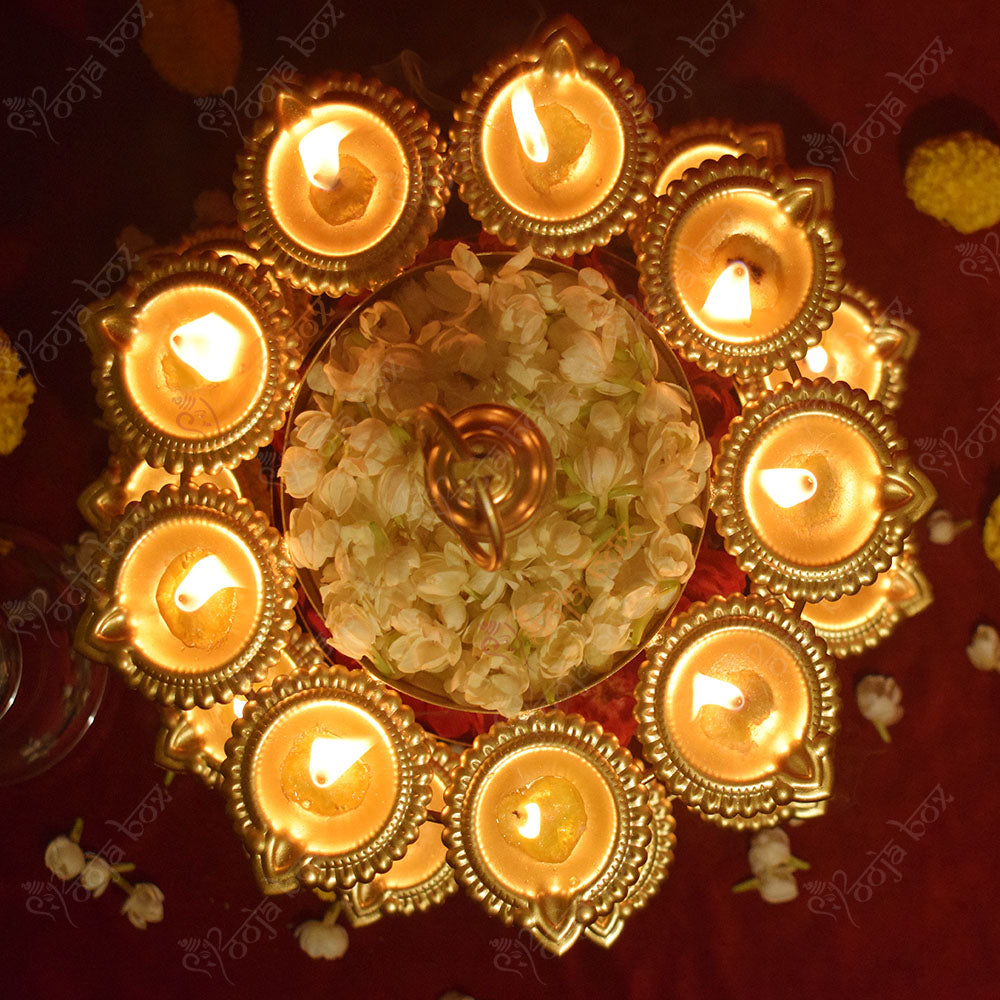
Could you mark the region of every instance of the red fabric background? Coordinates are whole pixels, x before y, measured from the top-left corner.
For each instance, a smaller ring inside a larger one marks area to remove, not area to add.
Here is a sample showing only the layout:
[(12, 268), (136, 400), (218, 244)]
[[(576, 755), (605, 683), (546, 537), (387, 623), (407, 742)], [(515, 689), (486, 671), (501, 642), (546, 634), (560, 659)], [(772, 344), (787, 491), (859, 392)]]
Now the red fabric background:
[[(792, 904), (768, 907), (753, 893), (733, 897), (728, 887), (746, 876), (746, 841), (679, 809), (676, 863), (659, 896), (630, 922), (610, 952), (582, 941), (562, 960), (545, 957), (462, 896), (419, 918), (388, 918), (351, 936), (350, 951), (336, 964), (312, 962), (299, 952), (289, 930), (320, 907), (302, 896), (278, 900), (281, 915), (243, 957), (199, 973), (183, 967), (184, 939), (231, 938), (260, 899), (219, 797), (188, 776), (173, 782), (167, 807), (133, 843), (106, 823), (124, 820), (161, 776), (151, 759), (156, 710), (113, 678), (94, 729), (66, 761), (32, 783), (1, 791), (4, 843), (0, 880), (0, 978), (6, 995), (40, 997), (275, 995), (433, 998), (454, 987), (486, 1000), (503, 996), (656, 997), (995, 996), (998, 974), (994, 826), (1000, 818), (996, 740), (1000, 678), (972, 670), (962, 652), (975, 623), (1000, 619), (1000, 579), (971, 531), (948, 548), (924, 546), (922, 560), (936, 591), (936, 603), (875, 652), (839, 666), (846, 698), (836, 750), (837, 788), (827, 816), (791, 831), (795, 853), (813, 864)], [(995, 331), (1000, 275), (969, 276), (959, 271), (961, 236), (916, 213), (901, 189), (900, 151), (930, 130), (962, 126), (970, 105), (988, 117), (997, 113), (996, 40), (1000, 17), (991, 3), (733, 2), (745, 16), (712, 56), (694, 54), (678, 36), (695, 36), (719, 7), (712, 1), (692, 4), (578, 3), (573, 12), (650, 88), (678, 56), (690, 55), (697, 68), (691, 94), (667, 105), (662, 125), (711, 114), (782, 123), (793, 163), (805, 162), (807, 136), (843, 121), (850, 135), (891, 88), (908, 104), (901, 138), (887, 133), (837, 173), (837, 217), (851, 278), (887, 302), (898, 296), (923, 334), (899, 422), (912, 443), (941, 437), (952, 427), (961, 442), (1000, 398)], [(194, 195), (211, 186), (228, 188), (238, 137), (200, 129), (194, 101), (164, 85), (134, 43), (118, 59), (108, 56), (103, 91), (54, 124), (54, 142), (0, 127), (0, 324), (12, 335), (31, 330), (37, 342), (111, 255), (115, 235), (130, 222), (166, 241), (189, 225)], [(24, 446), (0, 463), (0, 517), (66, 543), (83, 527), (74, 499), (106, 462), (83, 344), (72, 342), (37, 367), (41, 383)], [(301, 69), (368, 69), (411, 47), (429, 62), (428, 85), (452, 99), (489, 56), (527, 33), (538, 16), (537, 4), (484, 2), (460, 15), (450, 4), (345, 3), (343, 20)], [(120, 894), (67, 905), (51, 918), (28, 912), (26, 882), (45, 879), (43, 846), (80, 814), (86, 819), (85, 844), (93, 849), (111, 838), (166, 895), (166, 918), (141, 933), (116, 913)], [(112, 26), (127, 5), (66, 0), (4, 6), (0, 96), (26, 96), (39, 85), (52, 97)], [(242, 100), (320, 5), (312, 1), (240, 4), (245, 52), (237, 90)], [(855, 879), (893, 836), (907, 848), (900, 875), (835, 919), (809, 910), (807, 880)], [(1000, 485), (996, 448), (934, 477), (944, 507), (979, 520)], [(887, 747), (857, 713), (851, 693), (855, 678), (870, 671), (892, 673), (902, 684), (907, 712)], [(953, 801), (919, 842), (908, 841), (888, 822), (904, 820), (939, 783)], [(904, 72), (937, 35), (954, 52), (916, 95), (885, 75)], [(449, 212), (449, 232), (468, 225), (457, 202)]]

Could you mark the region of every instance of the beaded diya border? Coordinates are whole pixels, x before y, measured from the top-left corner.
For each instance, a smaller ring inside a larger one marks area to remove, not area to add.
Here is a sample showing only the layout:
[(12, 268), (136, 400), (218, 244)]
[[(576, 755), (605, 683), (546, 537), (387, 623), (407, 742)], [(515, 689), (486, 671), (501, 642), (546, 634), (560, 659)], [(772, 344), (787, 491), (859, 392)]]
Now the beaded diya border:
[[(733, 420), (720, 445), (715, 464), (712, 506), (725, 547), (755, 584), (774, 594), (785, 594), (793, 600), (817, 601), (853, 594), (890, 567), (912, 525), (928, 511), (936, 499), (935, 487), (907, 455), (905, 442), (885, 407), (844, 383), (820, 379), (814, 382), (801, 380), (760, 397)], [(838, 562), (817, 566), (800, 566), (779, 556), (760, 539), (750, 520), (741, 493), (744, 466), (751, 456), (751, 440), (768, 422), (777, 423), (796, 417), (804, 406), (817, 413), (835, 417), (860, 431), (881, 459), (885, 481), (883, 492), (895, 506), (883, 512), (869, 539), (858, 550)]]
[[(359, 882), (370, 882), (404, 855), (409, 845), (416, 840), (431, 797), (431, 751), (425, 731), (415, 723), (413, 714), (396, 693), (369, 679), (362, 671), (350, 671), (338, 666), (323, 666), (304, 673), (280, 677), (270, 686), (261, 690), (248, 702), (242, 718), (235, 721), (222, 770), (227, 806), (236, 830), (250, 854), (254, 875), (262, 892), (269, 895), (290, 892), (301, 886), (323, 890), (348, 889)], [(270, 726), (289, 706), (333, 698), (351, 704), (372, 717), (390, 739), (399, 770), (396, 800), (390, 816), (370, 840), (339, 855), (306, 852), (290, 838), (272, 829), (263, 815), (255, 785), (255, 757)]]
[[(358, 883), (341, 896), (344, 916), (353, 927), (362, 927), (374, 922), (384, 915), (399, 914), (406, 916), (425, 911), (443, 902), (459, 888), (452, 868), (446, 858), (431, 876), (411, 886), (403, 888), (388, 888), (381, 886), (378, 877), (372, 883)], [(436, 742), (431, 753), (431, 766), (433, 773), (447, 787), (451, 779), (452, 772), (458, 761), (458, 754), (444, 743)]]
[[(585, 254), (624, 231), (648, 197), (655, 176), (658, 136), (645, 92), (619, 60), (597, 47), (581, 24), (568, 15), (547, 23), (529, 44), (493, 61), (474, 78), (455, 111), (455, 122), (451, 130), (450, 167), (461, 199), (468, 205), (470, 215), (505, 244), (530, 248), (541, 256)], [(480, 137), (486, 115), (495, 97), (514, 75), (537, 66), (558, 49), (569, 49), (580, 75), (600, 88), (618, 111), (624, 135), (623, 163), (614, 187), (600, 204), (581, 216), (562, 220), (540, 219), (524, 213), (509, 204), (491, 182), (483, 158)]]
[[(163, 709), (161, 715), (162, 723), (157, 735), (154, 747), (154, 759), (160, 766), (173, 771), (187, 771), (197, 776), (210, 787), (219, 787), (222, 783), (222, 760), (216, 760), (206, 749), (200, 735), (190, 721), (187, 712), (172, 707)], [(282, 652), (291, 662), (291, 671), (307, 670), (327, 662), (325, 654), (309, 633), (302, 633), (295, 627), (288, 645)]]
[[(902, 554), (896, 557), (887, 572), (891, 578), (890, 591), (882, 606), (866, 620), (849, 628), (831, 629), (811, 622), (818, 636), (824, 640), (831, 655), (842, 658), (863, 653), (866, 649), (873, 648), (889, 637), (904, 618), (912, 617), (924, 610), (933, 602), (933, 592), (930, 582), (920, 567), (917, 560), (915, 543), (908, 536)], [(901, 598), (892, 593), (898, 582), (906, 590)], [(793, 606), (786, 596), (781, 599), (789, 609)], [(754, 589), (765, 597), (767, 592), (759, 588)]]
[[(247, 242), (276, 273), (296, 287), (314, 294), (357, 294), (385, 283), (410, 265), (438, 227), (451, 193), (439, 127), (430, 121), (430, 115), (396, 89), (355, 74), (335, 73), (297, 89), (289, 87), (278, 93), (270, 114), (262, 117), (237, 158), (234, 199)], [(321, 103), (348, 103), (375, 114), (386, 122), (402, 146), (410, 173), (406, 200), (400, 217), (382, 240), (366, 250), (344, 256), (329, 256), (310, 250), (296, 241), (282, 227), (272, 211), (267, 196), (267, 168), (273, 144), (281, 133), (280, 112), (292, 118), (306, 114), (310, 105)]]
[[(77, 626), (75, 645), (87, 657), (116, 666), (129, 685), (151, 700), (182, 709), (198, 706), (204, 708), (249, 693), (253, 684), (261, 681), (278, 659), (294, 621), (296, 599), (294, 570), (285, 553), (283, 540), (264, 515), (245, 500), (213, 486), (181, 487), (170, 485), (130, 506), (104, 541), (94, 569), (94, 590)], [(137, 542), (152, 525), (194, 516), (210, 521), (235, 533), (247, 546), (261, 571), (261, 609), (254, 629), (236, 657), (202, 674), (185, 674), (167, 669), (133, 648), (128, 613), (115, 594), (119, 572)]]
[[(290, 318), (284, 307), (284, 300), (254, 266), (208, 252), (190, 251), (183, 254), (149, 256), (125, 288), (109, 298), (82, 311), (80, 321), (94, 355), (93, 381), (97, 392), (97, 402), (112, 433), (112, 452), (119, 446), (134, 456), (174, 474), (212, 472), (224, 467), (231, 469), (269, 443), (282, 423), (296, 383), (294, 373), (299, 363), (296, 340), (289, 332)], [(197, 438), (176, 437), (145, 418), (131, 399), (122, 364), (122, 354), (137, 331), (136, 317), (147, 301), (164, 291), (194, 280), (232, 295), (250, 311), (261, 329), (266, 347), (266, 376), (263, 388), (248, 413), (228, 430)]]
[[(448, 863), (454, 868), (458, 883), (492, 915), (527, 928), (543, 946), (559, 956), (571, 947), (585, 926), (612, 912), (638, 880), (651, 837), (648, 792), (642, 781), (642, 767), (611, 733), (606, 733), (598, 723), (556, 711), (537, 713), (494, 725), (486, 734), (478, 736), (470, 749), (464, 751), (446, 793), (443, 814)], [(561, 747), (581, 756), (598, 769), (614, 800), (617, 819), (614, 845), (604, 867), (590, 883), (569, 896), (544, 895), (533, 897), (510, 889), (494, 876), (478, 845), (474, 823), (476, 804), (489, 770), (506, 756), (531, 746)]]
[[(810, 624), (793, 616), (773, 599), (737, 596), (695, 604), (675, 621), (670, 634), (641, 667), (636, 699), (637, 736), (643, 746), (643, 755), (661, 781), (688, 806), (699, 809), (704, 817), (724, 827), (752, 830), (781, 823), (812, 803), (827, 799), (831, 793), (833, 776), (830, 754), (832, 737), (838, 729), (839, 686), (832, 658)], [(666, 687), (674, 664), (681, 653), (705, 633), (726, 622), (793, 640), (797, 648), (797, 658), (809, 690), (810, 714), (802, 739), (789, 765), (755, 781), (729, 782), (708, 777), (688, 761), (670, 734), (664, 712)]]
[(604, 947), (610, 947), (617, 939), (624, 927), (625, 921), (632, 913), (644, 907), (657, 892), (667, 875), (674, 856), (673, 851), (676, 844), (675, 822), (666, 790), (658, 781), (646, 782), (649, 793), (649, 803), (652, 814), (651, 830), (652, 840), (648, 848), (647, 859), (640, 869), (638, 880), (629, 890), (624, 900), (609, 914), (600, 917), (584, 929), (585, 936)]
[[(865, 315), (871, 328), (867, 341), (877, 355), (881, 366), (880, 382), (872, 399), (891, 411), (897, 410), (901, 404), (907, 381), (907, 368), (916, 348), (919, 338), (919, 331), (908, 322), (891, 317), (878, 300), (859, 287), (846, 281), (841, 291), (841, 304), (851, 304)], [(737, 388), (744, 403), (759, 398), (770, 390), (764, 377), (758, 376), (737, 382)], [(785, 384), (791, 384), (792, 378), (785, 378)]]
[[(672, 182), (664, 195), (654, 200), (643, 224), (636, 249), (640, 277), (639, 282), (649, 312), (667, 343), (701, 368), (745, 379), (783, 367), (804, 356), (809, 347), (818, 343), (839, 304), (844, 259), (831, 214), (832, 184), (826, 171), (793, 169), (787, 165), (746, 155), (726, 156), (685, 172), (682, 179)], [(813, 283), (797, 314), (786, 324), (760, 340), (738, 344), (718, 338), (691, 319), (674, 287), (674, 259), (681, 218), (694, 207), (737, 189), (752, 190), (770, 198), (807, 234), (813, 262)]]

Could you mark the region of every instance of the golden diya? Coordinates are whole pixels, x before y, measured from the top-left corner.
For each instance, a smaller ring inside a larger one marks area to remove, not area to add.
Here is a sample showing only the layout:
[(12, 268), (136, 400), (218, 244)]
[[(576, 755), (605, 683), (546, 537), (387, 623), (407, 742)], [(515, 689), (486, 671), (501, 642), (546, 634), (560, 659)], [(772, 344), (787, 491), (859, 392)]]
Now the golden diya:
[(234, 726), (223, 766), (224, 791), (237, 831), (251, 857), (255, 877), (264, 894), (279, 894), (301, 887), (344, 890), (388, 872), (418, 839), (432, 793), (431, 751), (426, 735), (397, 695), (360, 672), (336, 667), (322, 667), (278, 678), (272, 686), (257, 691)]
[(625, 921), (632, 913), (644, 907), (655, 894), (666, 877), (673, 858), (673, 850), (676, 843), (675, 822), (671, 811), (669, 798), (663, 786), (658, 781), (646, 781), (652, 818), (650, 829), (652, 838), (647, 850), (647, 857), (639, 872), (639, 876), (635, 884), (631, 886), (624, 900), (610, 913), (600, 917), (584, 929), (585, 936), (604, 947), (610, 947), (617, 939), (624, 927)]
[[(643, 205), (641, 215), (649, 211), (656, 198), (664, 195), (670, 183), (681, 178), (686, 170), (698, 167), (707, 160), (718, 160), (727, 155), (737, 156), (747, 154), (756, 158), (784, 161), (785, 155), (784, 134), (777, 124), (763, 123), (744, 125), (713, 118), (686, 123), (672, 127), (660, 138), (657, 168), (658, 172), (651, 189), (651, 199)], [(637, 220), (630, 225), (629, 235), (637, 242), (641, 232), (641, 223)]]
[(731, 597), (694, 605), (676, 620), (662, 644), (652, 649), (636, 690), (636, 714), (643, 755), (670, 792), (714, 822), (741, 830), (777, 824), (828, 798), (832, 789), (831, 739), (837, 728), (838, 684), (832, 660), (810, 625), (795, 617), (774, 600), (751, 597)]
[(447, 861), (441, 826), (433, 817), (443, 809), (445, 792), (459, 756), (444, 743), (433, 743), (431, 759), (432, 779), (428, 821), (420, 827), (417, 839), (408, 849), (406, 854), (384, 873), (379, 875), (371, 882), (357, 883), (341, 895), (342, 912), (351, 926), (362, 927), (374, 922), (386, 914), (408, 915), (424, 911), (442, 902), (457, 890), (454, 873)]
[(95, 660), (117, 666), (128, 684), (149, 698), (185, 711), (197, 705), (204, 708), (247, 694), (277, 662), (294, 620), (294, 572), (285, 554), (281, 536), (247, 500), (207, 485), (198, 487), (169, 486), (129, 506), (107, 534), (93, 575), (94, 591), (79, 622), (76, 637), (77, 648)]
[(540, 255), (586, 253), (624, 231), (647, 197), (654, 174), (657, 136), (644, 92), (627, 69), (594, 45), (582, 25), (568, 15), (547, 23), (529, 44), (490, 64), (472, 83), (455, 112), (450, 159), (452, 173), (472, 217), (507, 244), (531, 248)]
[(232, 725), (236, 718), (241, 718), (247, 702), (255, 690), (270, 685), (277, 677), (311, 669), (327, 662), (324, 652), (309, 633), (300, 633), (297, 628), (292, 631), (288, 646), (284, 648), (263, 678), (245, 695), (236, 695), (231, 702), (214, 704), (208, 708), (195, 707), (189, 709), (163, 708), (162, 723), (156, 739), (154, 756), (157, 763), (168, 770), (189, 772), (198, 776), (211, 787), (220, 786), (222, 779), (221, 767), (225, 759), (225, 744), (232, 734)]
[(728, 120), (707, 119), (686, 123), (673, 127), (661, 137), (659, 149), (659, 171), (651, 191), (653, 197), (664, 195), (670, 183), (681, 178), (686, 170), (698, 167), (706, 160), (719, 160), (725, 155), (738, 156), (744, 153), (759, 159), (769, 159), (780, 162), (785, 160), (785, 147), (783, 131), (776, 124), (764, 123), (741, 125)]
[[(107, 467), (96, 480), (87, 486), (78, 498), (78, 507), (86, 521), (96, 530), (103, 533), (108, 532), (130, 502), (141, 499), (146, 492), (157, 491), (168, 485), (181, 486), (181, 476), (127, 456), (112, 456)], [(231, 492), (238, 496), (242, 495), (236, 472), (223, 468), (213, 473), (202, 472), (190, 477), (187, 484), (195, 486), (210, 484)]]
[(314, 294), (341, 295), (379, 286), (410, 265), (438, 226), (449, 196), (438, 126), (431, 123), (428, 114), (393, 88), (352, 75), (336, 74), (302, 88), (279, 91), (270, 114), (263, 117), (239, 157), (235, 181), (239, 220), (249, 243), (280, 277)]
[(460, 885), (492, 914), (525, 927), (547, 949), (559, 955), (571, 947), (585, 927), (612, 914), (638, 880), (650, 840), (651, 813), (641, 767), (599, 724), (558, 712), (539, 712), (495, 725), (464, 752), (447, 791), (443, 816), (448, 857)]
[(930, 583), (920, 567), (915, 552), (915, 546), (908, 537), (902, 552), (894, 558), (891, 567), (853, 595), (845, 595), (835, 600), (824, 600), (804, 605), (801, 617), (812, 624), (817, 634), (826, 644), (831, 655), (840, 658), (858, 654), (879, 644), (893, 632), (901, 620), (919, 614), (933, 602), (933, 594)]
[(912, 525), (930, 509), (936, 495), (928, 479), (911, 460), (895, 424), (881, 405), (844, 383), (801, 381), (764, 395), (748, 405), (723, 438), (715, 466), (713, 508), (726, 548), (760, 588), (799, 601), (834, 600), (846, 594), (855, 594), (891, 565)]
[(838, 305), (843, 261), (831, 214), (832, 184), (826, 171), (795, 170), (774, 161), (728, 155), (687, 171), (653, 202), (642, 223), (637, 248), (640, 282), (649, 312), (669, 345), (703, 368), (746, 379), (785, 366), (804, 356), (809, 347), (817, 343)]
[(251, 265), (230, 258), (193, 252), (149, 258), (121, 292), (89, 309), (81, 319), (95, 359), (94, 378), (99, 403), (116, 448), (177, 475), (232, 468), (270, 442), (289, 405), (298, 359), (282, 299)]
[(833, 314), (832, 322), (818, 343), (810, 347), (794, 371), (778, 370), (738, 383), (740, 394), (745, 400), (757, 398), (760, 394), (801, 377), (813, 380), (823, 378), (833, 382), (842, 382), (859, 389), (889, 410), (898, 409), (905, 389), (907, 365), (916, 347), (919, 333), (911, 324), (889, 315), (877, 300), (850, 283), (845, 283), (841, 293), (841, 303)]

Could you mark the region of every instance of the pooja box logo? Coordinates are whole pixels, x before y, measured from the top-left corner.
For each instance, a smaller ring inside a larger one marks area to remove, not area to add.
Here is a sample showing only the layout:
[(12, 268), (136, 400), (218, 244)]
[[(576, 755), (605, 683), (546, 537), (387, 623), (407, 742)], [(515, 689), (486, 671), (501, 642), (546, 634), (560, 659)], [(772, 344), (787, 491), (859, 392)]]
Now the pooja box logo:
[[(871, 900), (875, 892), (891, 879), (895, 884), (903, 881), (899, 866), (908, 853), (893, 837), (878, 851), (869, 851), (868, 856), (872, 859), (862, 873), (850, 884), (844, 870), (837, 870), (830, 881), (810, 881), (805, 886), (810, 895), (807, 905), (810, 912), (837, 920), (842, 912), (853, 926), (858, 926), (851, 911), (850, 903), (863, 904)], [(927, 833), (928, 826), (937, 821), (953, 798), (945, 793), (942, 784), (937, 784), (905, 822), (888, 819), (887, 823), (916, 843)]]

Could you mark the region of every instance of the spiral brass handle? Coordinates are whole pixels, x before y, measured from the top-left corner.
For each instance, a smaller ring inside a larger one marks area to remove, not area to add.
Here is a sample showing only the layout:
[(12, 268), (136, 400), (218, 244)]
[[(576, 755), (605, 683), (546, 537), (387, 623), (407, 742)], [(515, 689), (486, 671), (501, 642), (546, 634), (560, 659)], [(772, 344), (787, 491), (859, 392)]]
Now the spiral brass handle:
[[(445, 477), (434, 476), (433, 471), (440, 466), (436, 459), (443, 441), (450, 455), (445, 457), (446, 468), (452, 466), (455, 461), (472, 462), (476, 459), (458, 429), (447, 414), (435, 404), (425, 403), (418, 411), (423, 420), (421, 443), (425, 459), (425, 472), (428, 492), (432, 503), (440, 518), (455, 532), (470, 555), (479, 566), (489, 571), (496, 571), (506, 559), (506, 539), (504, 529), (487, 485), (486, 477), (474, 474), (470, 477), (475, 497), (475, 508), (480, 524), (485, 525), (487, 537), (482, 539), (470, 528), (469, 517), (456, 517), (444, 494), (449, 493), (453, 505), (457, 499), (456, 485), (449, 475)], [(465, 513), (470, 510), (469, 504), (462, 504)]]

